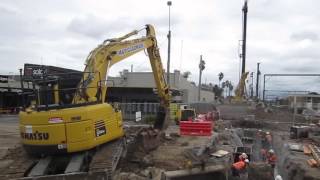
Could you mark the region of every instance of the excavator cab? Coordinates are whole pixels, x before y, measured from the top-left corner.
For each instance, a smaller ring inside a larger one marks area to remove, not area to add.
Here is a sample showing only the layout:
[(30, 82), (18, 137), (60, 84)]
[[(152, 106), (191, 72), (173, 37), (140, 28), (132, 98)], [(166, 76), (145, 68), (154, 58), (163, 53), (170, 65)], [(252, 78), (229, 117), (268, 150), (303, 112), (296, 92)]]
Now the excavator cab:
[[(97, 94), (94, 101), (84, 101), (80, 103), (72, 103), (73, 95), (82, 91), (78, 88), (67, 88), (65, 83), (69, 79), (63, 79), (64, 74), (44, 74), (33, 81), (33, 96), (36, 103), (32, 106), (21, 111), (19, 115), (20, 119), (20, 129), (23, 146), (28, 153), (34, 155), (44, 155), (75, 152), (90, 149), (98, 145), (123, 136), (124, 132), (122, 126), (121, 110), (116, 110), (109, 104), (103, 103), (101, 95)], [(72, 75), (79, 77), (79, 82), (83, 81), (83, 73)], [(97, 87), (87, 87), (101, 89), (98, 83)], [(101, 94), (101, 90), (96, 92)]]

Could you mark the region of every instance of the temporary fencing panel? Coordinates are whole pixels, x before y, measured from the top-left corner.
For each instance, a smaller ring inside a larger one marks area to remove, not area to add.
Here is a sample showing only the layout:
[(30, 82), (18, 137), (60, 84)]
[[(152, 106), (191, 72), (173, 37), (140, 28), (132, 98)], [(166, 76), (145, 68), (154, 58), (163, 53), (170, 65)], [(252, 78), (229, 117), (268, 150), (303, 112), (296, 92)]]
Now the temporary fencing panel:
[(212, 134), (212, 121), (180, 121), (180, 135), (184, 135), (201, 136), (211, 136)]

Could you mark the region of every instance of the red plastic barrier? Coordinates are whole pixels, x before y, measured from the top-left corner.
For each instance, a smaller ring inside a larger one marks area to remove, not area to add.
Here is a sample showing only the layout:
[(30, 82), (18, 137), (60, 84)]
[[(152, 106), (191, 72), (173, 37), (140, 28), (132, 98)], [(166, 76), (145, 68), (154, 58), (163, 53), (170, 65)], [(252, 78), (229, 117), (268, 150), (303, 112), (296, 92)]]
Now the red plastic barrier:
[(212, 122), (210, 121), (205, 121), (199, 120), (201, 121), (180, 121), (180, 135), (185, 135), (202, 136), (211, 136), (212, 134)]

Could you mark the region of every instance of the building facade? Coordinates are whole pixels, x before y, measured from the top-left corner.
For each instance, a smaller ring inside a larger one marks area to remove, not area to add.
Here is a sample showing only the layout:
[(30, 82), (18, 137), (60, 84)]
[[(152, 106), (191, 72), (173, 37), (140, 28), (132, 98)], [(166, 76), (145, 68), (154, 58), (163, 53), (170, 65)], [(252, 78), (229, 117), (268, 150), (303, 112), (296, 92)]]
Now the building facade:
[[(130, 97), (139, 97), (133, 94), (136, 92), (146, 92), (147, 97), (153, 89), (155, 95), (156, 97), (156, 87), (154, 79), (152, 72), (130, 72), (127, 70), (123, 70), (118, 77), (108, 77), (108, 87), (112, 87), (112, 89), (117, 88), (118, 92), (126, 90), (128, 94), (124, 96), (129, 96), (127, 100), (123, 100), (122, 102), (129, 102)], [(170, 73), (170, 87), (173, 91), (173, 98), (172, 96), (173, 101), (181, 103), (185, 103), (198, 102), (198, 86), (188, 80), (180, 74), (180, 71), (175, 70), (174, 73)], [(201, 91), (200, 101), (205, 102), (214, 102), (215, 94), (210, 90), (206, 89)], [(155, 99), (151, 94), (150, 100)], [(111, 93), (107, 95), (113, 96), (111, 95), (117, 92)], [(128, 89), (132, 89), (129, 91), (128, 93)]]

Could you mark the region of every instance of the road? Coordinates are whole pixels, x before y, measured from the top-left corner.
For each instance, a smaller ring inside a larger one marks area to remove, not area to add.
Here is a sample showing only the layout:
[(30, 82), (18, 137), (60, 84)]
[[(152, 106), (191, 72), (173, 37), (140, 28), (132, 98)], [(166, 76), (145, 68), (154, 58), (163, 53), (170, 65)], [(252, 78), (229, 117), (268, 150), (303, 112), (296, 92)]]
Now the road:
[(0, 115), (0, 145), (1, 143), (0, 150), (0, 159), (4, 156), (9, 148), (13, 148), (19, 145), (20, 137), (19, 139), (18, 120), (18, 116), (16, 115)]

